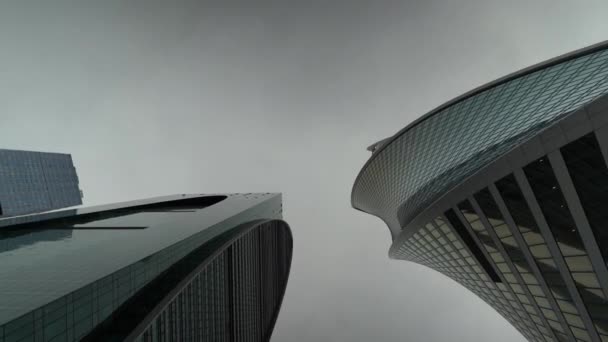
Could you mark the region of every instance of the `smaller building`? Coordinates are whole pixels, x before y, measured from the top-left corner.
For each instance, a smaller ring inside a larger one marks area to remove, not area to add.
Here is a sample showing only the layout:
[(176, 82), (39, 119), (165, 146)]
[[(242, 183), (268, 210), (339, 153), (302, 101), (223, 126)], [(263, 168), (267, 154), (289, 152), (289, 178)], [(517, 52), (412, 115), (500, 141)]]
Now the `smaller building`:
[(72, 161), (71, 155), (67, 154), (25, 151), (0, 149), (0, 217), (21, 215), (58, 209), (82, 204), (82, 196), (79, 187), (79, 182), (75, 168)]

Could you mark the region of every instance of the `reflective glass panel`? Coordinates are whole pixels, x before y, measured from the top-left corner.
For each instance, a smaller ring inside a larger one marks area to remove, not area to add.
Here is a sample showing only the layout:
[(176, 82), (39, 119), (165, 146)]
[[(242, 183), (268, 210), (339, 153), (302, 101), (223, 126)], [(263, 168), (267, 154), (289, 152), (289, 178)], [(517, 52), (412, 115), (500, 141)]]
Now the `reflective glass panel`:
[(590, 133), (575, 141), (568, 144), (561, 148), (561, 152), (574, 185), (605, 262), (608, 262), (608, 170), (599, 145), (594, 133)]

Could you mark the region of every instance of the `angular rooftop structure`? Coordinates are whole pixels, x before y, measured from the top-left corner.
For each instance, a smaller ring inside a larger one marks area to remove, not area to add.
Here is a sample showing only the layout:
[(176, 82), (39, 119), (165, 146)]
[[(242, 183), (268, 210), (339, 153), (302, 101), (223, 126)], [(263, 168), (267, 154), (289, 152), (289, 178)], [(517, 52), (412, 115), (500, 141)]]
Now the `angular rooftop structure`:
[(70, 155), (66, 154), (0, 149), (0, 217), (20, 215), (69, 207), (82, 204), (82, 196), (79, 186), (79, 181)]

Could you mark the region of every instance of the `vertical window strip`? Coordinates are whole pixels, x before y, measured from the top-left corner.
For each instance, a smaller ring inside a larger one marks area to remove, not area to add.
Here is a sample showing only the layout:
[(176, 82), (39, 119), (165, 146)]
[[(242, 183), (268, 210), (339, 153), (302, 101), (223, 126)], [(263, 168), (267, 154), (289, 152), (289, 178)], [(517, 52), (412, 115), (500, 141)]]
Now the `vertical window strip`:
[[(514, 297), (511, 302), (515, 303), (530, 315), (533, 321), (537, 321), (537, 327), (541, 332), (545, 331), (553, 337), (553, 333), (546, 331), (549, 324), (546, 320), (545, 316), (541, 316), (540, 310), (536, 304), (531, 305), (532, 297), (527, 288), (523, 287), (524, 282), (517, 270), (508, 259), (509, 256), (504, 249), (497, 245), (494, 240), (493, 231), (489, 231), (486, 227), (492, 227), (490, 222), (483, 222), (484, 217), (480, 216), (468, 199), (458, 204), (458, 208), (464, 219), (469, 225), (473, 233), (479, 240), (490, 256), (494, 263), (509, 285), (509, 289)], [(559, 334), (564, 331), (558, 331)]]
[(608, 169), (599, 144), (594, 132), (592, 132), (566, 145), (560, 149), (567, 170), (596, 241), (605, 264), (608, 263), (608, 230), (604, 228), (608, 222), (608, 181)]
[(525, 197), (519, 186), (515, 176), (511, 174), (496, 182), (496, 187), (516, 227), (519, 234), (521, 234), (524, 241), (538, 268), (557, 303), (563, 315), (570, 314), (577, 319), (571, 320), (567, 320), (571, 331), (576, 337), (586, 341), (592, 339), (582, 329), (582, 325), (572, 321), (580, 322), (581, 320), (579, 311), (557, 266), (553, 258), (562, 258), (561, 254), (552, 256), (550, 252), (546, 241), (529, 207)]
[(487, 225), (491, 226), (498, 240), (519, 273), (523, 286), (527, 293), (533, 300), (537, 308), (541, 311), (543, 316), (554, 331), (557, 338), (561, 340), (568, 340), (572, 338), (570, 330), (566, 329), (567, 325), (563, 316), (550, 292), (547, 292), (542, 289), (547, 287), (543, 279), (538, 278), (535, 271), (530, 264), (523, 251), (525, 247), (519, 244), (510, 226), (488, 188), (485, 188), (474, 195), (475, 204), (483, 214), (482, 220), (484, 218)]
[[(277, 310), (279, 290), (285, 285), (289, 266), (286, 262), (280, 270), (276, 266), (285, 262), (276, 258), (287, 256), (291, 247), (287, 246), (288, 236), (276, 225), (269, 229), (265, 225), (248, 232), (217, 256), (162, 310), (138, 338), (144, 339), (145, 334), (150, 334), (151, 338), (160, 341), (179, 341), (183, 340), (206, 341), (261, 341), (263, 333), (268, 334), (273, 313)], [(262, 320), (258, 311), (267, 313), (266, 319)], [(263, 281), (269, 285), (262, 288), (257, 284)], [(264, 310), (259, 309), (260, 304), (269, 307)]]
[[(459, 252), (451, 254), (455, 259), (464, 258), (469, 259), (471, 264), (476, 273), (471, 273), (469, 277), (472, 281), (477, 281), (477, 285), (470, 285), (474, 293), (478, 294), (514, 326), (528, 339), (532, 340), (534, 335), (540, 335), (535, 328), (526, 325), (527, 320), (523, 320), (522, 313), (509, 305), (508, 298), (511, 294), (506, 292), (506, 288), (500, 288), (501, 283), (496, 284), (479, 265), (472, 257), (465, 244), (461, 243), (462, 239), (459, 240), (454, 232), (442, 217), (438, 217), (434, 220), (434, 224), (443, 235), (448, 245)], [(465, 278), (462, 282), (466, 282), (466, 274), (463, 270), (457, 269), (452, 278), (457, 279)], [(458, 264), (454, 263), (451, 268), (459, 268)], [(487, 296), (482, 293), (486, 292)], [(481, 279), (482, 281), (476, 280)]]
[(577, 271), (572, 262), (573, 258), (579, 257), (589, 258), (582, 240), (556, 177), (549, 159), (542, 157), (524, 167), (524, 172), (528, 180), (545, 219), (567, 264), (576, 286), (601, 337), (608, 339), (608, 318), (604, 314), (608, 309), (608, 303), (600, 286), (593, 268), (589, 263), (589, 271)]

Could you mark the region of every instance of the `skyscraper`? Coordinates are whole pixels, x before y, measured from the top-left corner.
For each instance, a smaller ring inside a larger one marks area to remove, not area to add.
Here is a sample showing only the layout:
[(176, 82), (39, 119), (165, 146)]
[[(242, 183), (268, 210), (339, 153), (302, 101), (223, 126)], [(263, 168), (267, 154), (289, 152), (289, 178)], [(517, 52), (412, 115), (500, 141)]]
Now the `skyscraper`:
[(179, 195), (80, 209), (59, 211), (0, 220), (0, 342), (30, 341), (268, 341), (278, 314), (287, 282), (291, 262), (292, 242), (289, 226), (282, 220), (281, 194), (259, 194), (195, 195)]
[(78, 178), (70, 155), (66, 154), (24, 151), (0, 149), (0, 217), (19, 215), (45, 211), (73, 206), (82, 204)]
[(458, 282), (482, 298), (510, 322), (530, 341), (608, 341), (608, 209), (608, 41), (530, 67), (473, 90), (433, 110), (389, 138), (371, 146), (372, 155), (355, 180), (351, 199), (353, 207), (381, 218), (389, 227), (393, 240), (389, 253), (390, 258), (408, 260), (433, 268)]

